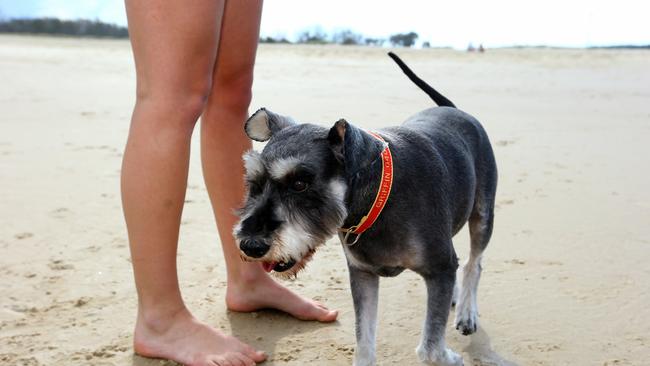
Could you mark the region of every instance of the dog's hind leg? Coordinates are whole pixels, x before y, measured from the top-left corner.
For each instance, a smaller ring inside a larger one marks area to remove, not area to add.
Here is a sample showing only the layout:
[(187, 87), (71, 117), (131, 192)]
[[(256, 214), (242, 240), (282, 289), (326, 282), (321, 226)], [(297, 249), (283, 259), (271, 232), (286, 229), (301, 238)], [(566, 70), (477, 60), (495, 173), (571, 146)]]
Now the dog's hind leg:
[(471, 245), (470, 255), (463, 267), (462, 272), (462, 282), (457, 285), (456, 294), (455, 324), (457, 329), (464, 335), (468, 335), (477, 331), (478, 324), (477, 290), (482, 268), (481, 263), (482, 254), (486, 247), (490, 239), (492, 233), (494, 214), (494, 208), (493, 199), (478, 201), (469, 220), (469, 225)]
[(462, 357), (446, 347), (445, 338), (445, 330), (449, 313), (455, 277), (456, 268), (454, 267), (442, 272), (424, 276), (427, 288), (427, 308), (422, 339), (416, 350), (419, 359), (424, 363), (441, 366), (459, 366), (463, 365)]
[(363, 271), (349, 265), (350, 283), (355, 313), (356, 333), (356, 346), (354, 358), (354, 366), (374, 366), (376, 358), (375, 352), (378, 296), (379, 278), (376, 274)]

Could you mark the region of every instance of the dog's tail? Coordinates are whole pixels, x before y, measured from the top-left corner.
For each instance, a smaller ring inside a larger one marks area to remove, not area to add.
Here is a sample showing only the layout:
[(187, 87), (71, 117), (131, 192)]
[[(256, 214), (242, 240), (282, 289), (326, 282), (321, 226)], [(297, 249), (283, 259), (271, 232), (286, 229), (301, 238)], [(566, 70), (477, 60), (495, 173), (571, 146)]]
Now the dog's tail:
[(457, 108), (452, 102), (429, 85), (415, 74), (397, 55), (392, 52), (388, 52), (388, 55), (395, 61), (402, 71), (406, 74), (408, 78), (427, 94), (438, 106), (443, 106)]

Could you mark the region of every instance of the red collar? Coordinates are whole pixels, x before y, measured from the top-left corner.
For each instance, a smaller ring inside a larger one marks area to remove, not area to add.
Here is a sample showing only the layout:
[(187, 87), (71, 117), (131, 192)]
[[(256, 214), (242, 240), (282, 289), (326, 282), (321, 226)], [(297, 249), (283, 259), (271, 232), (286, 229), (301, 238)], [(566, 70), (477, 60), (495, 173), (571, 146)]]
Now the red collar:
[[(385, 206), (390, 195), (393, 179), (393, 166), (392, 155), (389, 146), (381, 136), (373, 132), (369, 132), (375, 137), (384, 143), (385, 143), (385, 147), (381, 153), (382, 163), (382, 176), (377, 195), (367, 215), (363, 216), (359, 223), (349, 228), (341, 228), (338, 230), (345, 234), (344, 235), (342, 242), (348, 245), (356, 244), (362, 233), (371, 227), (377, 219)], [(357, 235), (353, 242), (349, 243), (348, 239), (351, 234)]]

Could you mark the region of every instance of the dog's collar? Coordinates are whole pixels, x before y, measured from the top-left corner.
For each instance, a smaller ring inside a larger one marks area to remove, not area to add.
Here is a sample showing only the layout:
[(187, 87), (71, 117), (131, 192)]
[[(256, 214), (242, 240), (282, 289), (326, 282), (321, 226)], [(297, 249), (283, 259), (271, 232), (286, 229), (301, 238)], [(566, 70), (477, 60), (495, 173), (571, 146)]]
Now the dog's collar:
[[(371, 227), (377, 219), (385, 206), (390, 195), (393, 179), (393, 164), (392, 155), (388, 144), (381, 136), (373, 132), (369, 133), (386, 145), (381, 153), (382, 163), (382, 172), (380, 184), (377, 194), (370, 210), (367, 215), (363, 216), (359, 223), (349, 228), (340, 228), (339, 230), (343, 235), (342, 242), (347, 245), (353, 245), (357, 243), (362, 233)], [(350, 235), (355, 235), (356, 237), (352, 242), (348, 242)]]

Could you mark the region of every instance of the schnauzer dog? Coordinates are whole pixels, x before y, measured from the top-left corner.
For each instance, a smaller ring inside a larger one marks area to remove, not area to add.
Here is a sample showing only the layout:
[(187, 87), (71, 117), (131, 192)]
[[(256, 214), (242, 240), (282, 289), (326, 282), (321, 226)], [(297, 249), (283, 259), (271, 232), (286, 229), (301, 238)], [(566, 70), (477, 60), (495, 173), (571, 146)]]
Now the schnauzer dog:
[[(245, 124), (246, 134), (255, 141), (268, 141), (261, 153), (250, 151), (244, 157), (248, 193), (234, 232), (244, 260), (261, 261), (266, 271), (292, 278), (311, 258), (317, 248), (338, 232), (347, 260), (356, 319), (356, 347), (354, 362), (357, 366), (374, 365), (379, 276), (397, 276), (406, 268), (423, 276), (427, 290), (427, 307), (422, 338), (415, 352), (421, 361), (436, 365), (463, 365), (462, 357), (446, 347), (444, 336), (450, 307), (456, 303), (455, 326), (463, 335), (477, 331), (477, 290), (481, 269), (481, 258), (492, 233), (497, 175), (495, 158), (486, 132), (475, 118), (457, 109), (454, 104), (414, 74), (396, 55), (389, 53), (405, 74), (439, 106), (421, 111), (408, 119), (400, 126), (368, 132), (340, 119), (330, 129), (312, 124), (297, 124), (291, 119), (260, 108)], [(471, 245), (470, 255), (462, 270), (462, 284), (455, 285), (458, 261), (451, 239), (467, 222), (469, 226)]]

